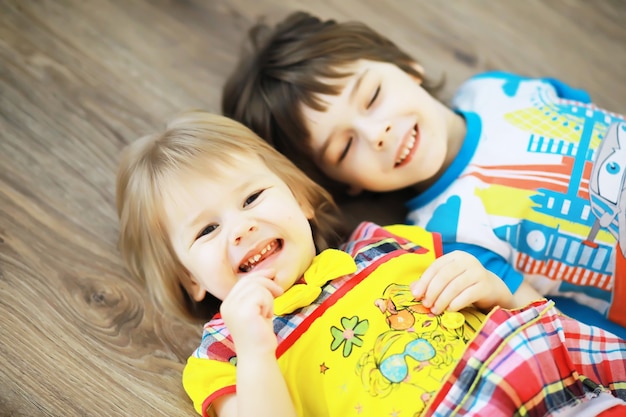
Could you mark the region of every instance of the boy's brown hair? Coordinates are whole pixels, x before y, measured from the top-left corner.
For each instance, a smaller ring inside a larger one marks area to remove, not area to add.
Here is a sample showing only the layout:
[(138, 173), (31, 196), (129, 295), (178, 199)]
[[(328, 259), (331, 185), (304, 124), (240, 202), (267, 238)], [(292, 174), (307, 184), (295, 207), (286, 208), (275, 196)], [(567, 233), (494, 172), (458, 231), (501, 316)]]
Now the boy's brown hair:
[(318, 111), (325, 111), (325, 104), (318, 99), (318, 95), (340, 94), (341, 84), (328, 84), (327, 79), (339, 79), (348, 76), (347, 66), (361, 59), (392, 63), (407, 73), (422, 80), (422, 86), (432, 94), (440, 87), (425, 79), (423, 74), (418, 71), (417, 62), (393, 43), (363, 23), (357, 22), (347, 22), (339, 23), (334, 20), (322, 20), (305, 12), (294, 12), (272, 29), (264, 23), (257, 23), (249, 32), (252, 49), (244, 52), (237, 67), (225, 84), (222, 97), (222, 110), (225, 115), (239, 121), (251, 129), (304, 170), (309, 176), (329, 190), (337, 197), (344, 194), (345, 186), (326, 177), (314, 164), (309, 143), (310, 139), (301, 109), (303, 105)]
[(318, 251), (337, 245), (342, 237), (342, 228), (338, 210), (330, 194), (310, 179), (289, 160), (240, 123), (225, 117), (201, 111), (185, 112), (172, 120), (162, 132), (142, 137), (128, 145), (123, 152), (117, 175), (116, 196), (120, 230), (119, 244), (122, 256), (131, 275), (146, 284), (151, 297), (160, 308), (178, 317), (206, 320), (219, 310), (220, 301), (208, 293), (202, 303), (196, 303), (186, 292), (181, 284), (188, 273), (177, 257), (171, 245), (165, 221), (164, 200), (171, 197), (171, 191), (180, 185), (180, 176), (190, 172), (215, 177), (217, 182), (222, 168), (238, 162), (243, 155), (261, 159), (271, 171), (284, 181), (299, 202), (307, 202), (314, 210), (314, 217), (310, 220), (315, 246)]

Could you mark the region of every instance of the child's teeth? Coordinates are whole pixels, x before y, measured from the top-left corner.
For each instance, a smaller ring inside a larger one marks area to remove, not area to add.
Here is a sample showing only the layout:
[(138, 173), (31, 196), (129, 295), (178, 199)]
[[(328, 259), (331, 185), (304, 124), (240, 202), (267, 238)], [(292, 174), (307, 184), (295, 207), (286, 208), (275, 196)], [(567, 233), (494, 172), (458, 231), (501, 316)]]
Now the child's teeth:
[(262, 256), (272, 249), (274, 242), (270, 243), (257, 254), (251, 257), (247, 260), (246, 264), (242, 265), (240, 268), (243, 272), (247, 272), (251, 270), (254, 265), (262, 258)]
[(396, 165), (400, 164), (408, 155), (414, 146), (415, 145), (416, 137), (417, 132), (415, 128), (412, 131), (411, 139), (403, 151), (399, 159), (396, 161)]

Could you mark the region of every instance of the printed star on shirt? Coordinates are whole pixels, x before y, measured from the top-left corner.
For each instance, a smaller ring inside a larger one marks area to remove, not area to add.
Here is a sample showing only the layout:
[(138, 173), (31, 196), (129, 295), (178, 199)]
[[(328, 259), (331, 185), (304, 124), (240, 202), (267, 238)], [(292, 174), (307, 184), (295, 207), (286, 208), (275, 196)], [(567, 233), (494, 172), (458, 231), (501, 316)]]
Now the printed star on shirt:
[(327, 364), (323, 363), (320, 366), (320, 372), (321, 374), (325, 374), (327, 370), (331, 369), (325, 365)]

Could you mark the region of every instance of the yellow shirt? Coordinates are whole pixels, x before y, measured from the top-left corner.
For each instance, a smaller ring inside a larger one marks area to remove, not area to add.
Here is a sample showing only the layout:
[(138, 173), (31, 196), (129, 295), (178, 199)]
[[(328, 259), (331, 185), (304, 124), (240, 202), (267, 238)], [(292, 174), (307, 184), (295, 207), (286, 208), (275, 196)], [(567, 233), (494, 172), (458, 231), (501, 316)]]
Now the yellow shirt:
[[(415, 416), (420, 414), (462, 355), (466, 345), (482, 324), (485, 316), (474, 308), (467, 308), (459, 312), (448, 312), (435, 316), (411, 295), (408, 285), (420, 277), (424, 269), (440, 254), (439, 237), (414, 226), (395, 226), (387, 228), (412, 239), (408, 240), (370, 223), (358, 227), (350, 243), (344, 247), (346, 251), (328, 250), (318, 255), (304, 277), (306, 284), (297, 285), (275, 301), (279, 310), (274, 322), (279, 344), (277, 358), (299, 415), (308, 417), (335, 416)], [(235, 390), (236, 357), (232, 343), (221, 319), (217, 318), (206, 325), (202, 344), (189, 360), (183, 375), (183, 384), (201, 415), (214, 399)]]

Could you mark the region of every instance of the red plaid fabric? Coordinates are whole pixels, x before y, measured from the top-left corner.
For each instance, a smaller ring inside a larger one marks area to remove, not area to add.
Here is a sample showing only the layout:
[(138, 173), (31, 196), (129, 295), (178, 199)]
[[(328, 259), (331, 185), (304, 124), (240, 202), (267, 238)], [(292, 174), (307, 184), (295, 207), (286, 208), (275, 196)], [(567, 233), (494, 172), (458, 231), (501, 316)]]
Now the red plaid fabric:
[(603, 403), (605, 409), (626, 407), (626, 342), (613, 335), (598, 328), (589, 326), (559, 314), (551, 302), (541, 301), (520, 310), (512, 311), (497, 308), (493, 310), (481, 331), (470, 344), (462, 359), (433, 400), (424, 416), (464, 415), (469, 416), (550, 416), (588, 406), (590, 402)]

